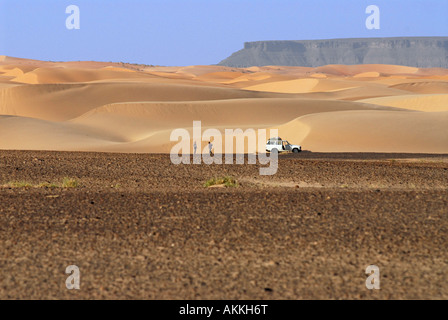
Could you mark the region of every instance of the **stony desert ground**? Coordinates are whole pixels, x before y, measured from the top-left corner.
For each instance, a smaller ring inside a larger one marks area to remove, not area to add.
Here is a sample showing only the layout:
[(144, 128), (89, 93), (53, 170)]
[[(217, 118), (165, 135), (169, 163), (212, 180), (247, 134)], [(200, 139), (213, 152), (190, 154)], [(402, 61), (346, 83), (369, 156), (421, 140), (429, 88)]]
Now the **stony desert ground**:
[[(1, 151), (0, 156), (0, 299), (336, 299), (448, 299), (448, 253), (446, 249), (448, 226), (448, 156), (429, 155), (305, 153), (280, 157), (278, 175), (259, 177), (257, 165), (173, 165), (167, 155), (23, 151)], [(77, 264), (81, 273), (81, 290), (66, 290), (65, 267)], [(366, 269), (370, 264), (380, 267), (381, 290), (366, 290)], [(206, 188), (202, 185), (213, 176), (234, 176), (239, 187)], [(60, 187), (65, 176), (75, 180), (79, 185), (71, 188)]]
[[(448, 69), (422, 69), (388, 65), (328, 66), (317, 68), (285, 67), (256, 67), (240, 69), (217, 66), (168, 67), (96, 62), (46, 62), (1, 56), (0, 61), (0, 299), (412, 299), (448, 299), (448, 253), (446, 249), (448, 222)], [(259, 165), (173, 165), (168, 154), (174, 143), (168, 138), (175, 127), (190, 129), (194, 120), (201, 120), (203, 128), (279, 129), (280, 136), (303, 147), (303, 153), (280, 155), (278, 173), (273, 176), (259, 176)], [(81, 270), (81, 290), (66, 290), (65, 267), (76, 264)], [(381, 290), (367, 290), (365, 269), (370, 265), (380, 266)], [(208, 179), (224, 176), (235, 177), (238, 186), (205, 188), (204, 184)]]
[(161, 67), (95, 62), (44, 62), (1, 56), (0, 61), (0, 149), (158, 153), (168, 153), (174, 144), (170, 139), (171, 130), (178, 128), (191, 129), (194, 120), (201, 120), (203, 128), (253, 129), (278, 128), (281, 137), (314, 152), (369, 152), (448, 153), (448, 69), (422, 69), (389, 65), (327, 66), (316, 68), (290, 67), (255, 67), (242, 69), (217, 66)]

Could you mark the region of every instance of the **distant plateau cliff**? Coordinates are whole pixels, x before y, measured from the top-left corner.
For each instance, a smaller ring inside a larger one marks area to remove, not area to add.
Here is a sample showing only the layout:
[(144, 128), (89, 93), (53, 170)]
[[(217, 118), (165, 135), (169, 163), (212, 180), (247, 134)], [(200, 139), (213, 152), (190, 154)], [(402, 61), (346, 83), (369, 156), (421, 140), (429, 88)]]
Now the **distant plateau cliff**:
[(376, 38), (354, 39), (313, 40), (293, 41), (268, 41), (248, 42), (244, 44), (244, 48), (219, 63), (219, 65), (233, 67), (265, 66), (270, 65), (316, 67), (332, 64), (354, 65), (363, 64), (381, 64), (402, 65), (423, 68), (448, 68), (448, 37), (403, 37), (401, 38)]

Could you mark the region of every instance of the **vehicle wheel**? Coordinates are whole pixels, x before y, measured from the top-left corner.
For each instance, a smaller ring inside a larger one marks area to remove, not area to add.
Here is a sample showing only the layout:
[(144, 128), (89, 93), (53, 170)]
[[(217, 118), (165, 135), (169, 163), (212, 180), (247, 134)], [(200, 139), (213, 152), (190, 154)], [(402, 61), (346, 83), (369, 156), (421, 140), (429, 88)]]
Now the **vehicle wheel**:
[(278, 149), (275, 148), (273, 149), (269, 152), (274, 153), (278, 154), (279, 153)]
[(302, 150), (297, 149), (299, 148), (294, 148), (293, 151), (293, 153), (298, 153)]

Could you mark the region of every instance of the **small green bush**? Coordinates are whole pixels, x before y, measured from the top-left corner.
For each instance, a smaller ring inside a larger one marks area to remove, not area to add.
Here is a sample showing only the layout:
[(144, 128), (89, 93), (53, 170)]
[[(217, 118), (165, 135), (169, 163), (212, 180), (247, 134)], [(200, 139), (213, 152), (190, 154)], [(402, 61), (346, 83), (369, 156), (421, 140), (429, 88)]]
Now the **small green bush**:
[(13, 181), (15, 182), (11, 182), (7, 183), (8, 186), (14, 188), (30, 188), (34, 186), (30, 183), (25, 181)]
[(76, 179), (65, 177), (63, 180), (62, 184), (62, 188), (76, 188), (80, 186), (79, 182)]
[(216, 185), (223, 185), (226, 187), (237, 187), (238, 185), (237, 181), (234, 178), (230, 177), (226, 176), (228, 177), (214, 178), (208, 180), (204, 183), (204, 187), (210, 187)]

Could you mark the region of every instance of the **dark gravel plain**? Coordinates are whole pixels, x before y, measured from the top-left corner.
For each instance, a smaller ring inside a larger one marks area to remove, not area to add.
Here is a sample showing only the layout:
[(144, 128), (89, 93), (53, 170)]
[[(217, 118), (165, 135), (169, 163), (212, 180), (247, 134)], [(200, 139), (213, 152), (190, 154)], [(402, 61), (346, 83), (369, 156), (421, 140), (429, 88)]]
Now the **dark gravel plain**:
[[(119, 154), (21, 151), (0, 151), (0, 299), (448, 299), (448, 155), (356, 154), (320, 154), (305, 152), (298, 155), (280, 156), (278, 174), (268, 177), (258, 176), (259, 165), (172, 165), (168, 155)], [(232, 188), (204, 188), (202, 183), (215, 176), (233, 176), (240, 186)], [(81, 290), (68, 290), (65, 286), (67, 265), (78, 265), (81, 273)], [(367, 290), (365, 270), (370, 264), (380, 267), (381, 290)], [(72, 178), (80, 184), (77, 188), (50, 188), (38, 185), (45, 183), (61, 184), (64, 177)], [(13, 187), (14, 182), (27, 182), (34, 187)]]

